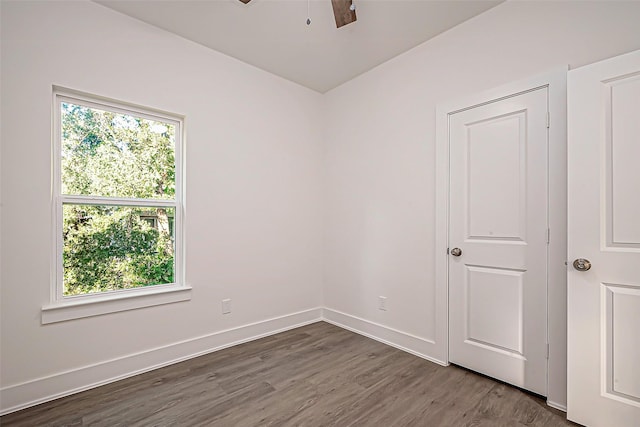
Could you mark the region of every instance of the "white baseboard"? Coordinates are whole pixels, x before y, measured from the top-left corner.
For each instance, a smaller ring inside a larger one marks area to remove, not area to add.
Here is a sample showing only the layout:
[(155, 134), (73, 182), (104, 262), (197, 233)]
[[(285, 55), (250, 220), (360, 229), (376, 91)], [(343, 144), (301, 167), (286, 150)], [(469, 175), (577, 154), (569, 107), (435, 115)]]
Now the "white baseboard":
[(219, 350), (309, 324), (322, 321), (322, 308), (315, 308), (206, 335), (94, 364), (9, 386), (0, 389), (0, 416), (42, 403), (90, 389)]
[(364, 319), (327, 308), (322, 308), (322, 319), (327, 322), (383, 343), (419, 357), (446, 367), (449, 364), (431, 355), (438, 354), (438, 350), (434, 341), (420, 337), (379, 324)]
[(547, 405), (552, 408), (557, 409), (566, 413), (567, 412), (567, 408), (566, 405), (564, 405), (547, 400)]
[[(315, 308), (190, 339), (164, 346), (97, 363), (39, 378), (0, 389), (0, 415), (3, 415), (130, 377), (226, 348), (320, 321), (324, 321), (383, 343), (419, 357), (444, 366), (449, 364), (431, 355), (439, 354), (434, 341), (420, 337), (357, 317), (327, 308)], [(567, 411), (558, 405), (548, 402), (549, 406)]]

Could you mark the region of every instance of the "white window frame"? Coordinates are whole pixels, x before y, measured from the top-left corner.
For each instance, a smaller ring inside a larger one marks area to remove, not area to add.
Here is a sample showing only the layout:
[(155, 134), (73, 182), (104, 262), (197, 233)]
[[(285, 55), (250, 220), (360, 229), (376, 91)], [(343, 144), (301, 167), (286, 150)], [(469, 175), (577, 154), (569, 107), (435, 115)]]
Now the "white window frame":
[[(188, 300), (191, 298), (191, 288), (184, 283), (184, 194), (183, 163), (184, 117), (162, 111), (121, 102), (54, 86), (53, 91), (53, 107), (52, 194), (52, 228), (54, 235), (52, 241), (52, 272), (49, 304), (42, 307), (42, 323), (46, 324), (128, 310)], [(61, 120), (61, 106), (62, 102), (123, 114), (175, 125), (175, 196), (174, 200), (121, 198), (94, 196), (62, 195)], [(162, 207), (175, 209), (174, 226), (174, 283), (165, 284), (81, 295), (63, 296), (63, 207), (65, 203), (75, 204), (121, 206), (134, 206), (155, 208)]]

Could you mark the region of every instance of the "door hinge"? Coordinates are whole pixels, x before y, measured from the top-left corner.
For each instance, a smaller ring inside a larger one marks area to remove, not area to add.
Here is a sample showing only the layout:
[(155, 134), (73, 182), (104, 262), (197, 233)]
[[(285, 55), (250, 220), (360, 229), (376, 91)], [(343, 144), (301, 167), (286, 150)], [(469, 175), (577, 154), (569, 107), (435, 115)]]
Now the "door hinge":
[(547, 342), (546, 349), (546, 359), (549, 359), (550, 353), (550, 346)]
[(550, 112), (547, 112), (546, 117), (546, 127), (549, 128), (550, 126)]
[(548, 245), (550, 242), (550, 228), (547, 228), (546, 237), (546, 241)]

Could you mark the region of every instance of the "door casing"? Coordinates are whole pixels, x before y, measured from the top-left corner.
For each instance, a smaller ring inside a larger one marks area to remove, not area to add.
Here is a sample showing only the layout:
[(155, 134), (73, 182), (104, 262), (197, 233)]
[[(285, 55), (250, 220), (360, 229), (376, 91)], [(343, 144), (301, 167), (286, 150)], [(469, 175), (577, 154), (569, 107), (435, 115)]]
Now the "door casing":
[(568, 67), (564, 66), (549, 72), (478, 93), (469, 95), (438, 105), (436, 113), (436, 222), (435, 226), (436, 330), (435, 340), (439, 359), (448, 363), (448, 258), (447, 254), (449, 227), (449, 116), (454, 113), (501, 99), (536, 88), (549, 87), (549, 185), (548, 200), (549, 212), (548, 281), (547, 300), (549, 348), (547, 402), (550, 406), (566, 411), (566, 336), (566, 274), (567, 224), (566, 107), (566, 84)]

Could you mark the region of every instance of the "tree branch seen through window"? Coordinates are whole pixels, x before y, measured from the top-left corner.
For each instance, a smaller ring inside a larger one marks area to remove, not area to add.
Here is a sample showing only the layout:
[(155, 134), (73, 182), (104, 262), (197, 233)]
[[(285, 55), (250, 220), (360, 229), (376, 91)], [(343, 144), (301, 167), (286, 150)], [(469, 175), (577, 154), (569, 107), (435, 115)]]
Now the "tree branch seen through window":
[(176, 210), (179, 206), (176, 199), (176, 135), (178, 123), (147, 118), (143, 115), (127, 114), (105, 106), (64, 98), (59, 101), (60, 195), (62, 218), (62, 295), (69, 296), (175, 283), (175, 232)]

